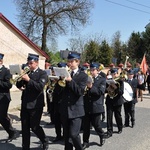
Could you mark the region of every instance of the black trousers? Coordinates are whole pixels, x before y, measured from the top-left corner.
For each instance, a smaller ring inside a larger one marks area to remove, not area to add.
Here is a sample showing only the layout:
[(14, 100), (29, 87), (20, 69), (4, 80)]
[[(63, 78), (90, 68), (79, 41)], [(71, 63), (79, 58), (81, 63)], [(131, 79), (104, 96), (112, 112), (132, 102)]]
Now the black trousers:
[(80, 134), (79, 136), (81, 126), (82, 118), (76, 118), (72, 119), (64, 118), (62, 115), (61, 118), (63, 126), (64, 131), (65, 145), (65, 150), (73, 150), (73, 146), (74, 146), (76, 150), (83, 150), (81, 142)]
[(102, 130), (101, 121), (101, 114), (99, 113), (95, 114), (86, 114), (83, 119), (83, 142), (89, 143), (90, 131), (90, 122), (92, 125), (95, 129), (95, 130), (99, 136), (99, 137), (103, 137), (104, 135), (104, 131)]
[(9, 102), (5, 102), (3, 105), (1, 102), (0, 107), (0, 123), (3, 127), (5, 130), (9, 135), (10, 137), (14, 132), (14, 130), (12, 126), (11, 121), (7, 113), (8, 113)]
[(111, 105), (106, 105), (107, 115), (107, 130), (108, 134), (113, 134), (113, 112), (114, 114), (114, 115), (118, 129), (118, 130), (122, 130), (123, 125), (122, 120), (121, 111), (122, 105), (113, 106)]
[(125, 125), (129, 125), (129, 120), (131, 116), (131, 122), (134, 122), (135, 120), (135, 104), (133, 103), (131, 102), (133, 101), (124, 103), (124, 107), (125, 117)]
[(35, 109), (30, 109), (22, 108), (21, 111), (21, 115), (22, 131), (22, 145), (24, 150), (29, 149), (30, 147), (30, 127), (34, 133), (35, 133), (42, 143), (46, 142), (45, 139), (46, 137), (44, 131), (40, 125), (41, 118), (43, 110), (43, 108)]
[(62, 126), (61, 120), (61, 116), (59, 110), (57, 110), (57, 107), (54, 113), (54, 123), (55, 127), (56, 137), (61, 137), (61, 124)]

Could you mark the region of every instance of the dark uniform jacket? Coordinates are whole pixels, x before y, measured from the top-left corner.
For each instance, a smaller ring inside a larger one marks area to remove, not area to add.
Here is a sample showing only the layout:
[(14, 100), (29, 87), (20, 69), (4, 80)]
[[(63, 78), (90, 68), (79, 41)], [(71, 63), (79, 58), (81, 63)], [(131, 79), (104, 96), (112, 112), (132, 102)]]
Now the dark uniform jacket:
[(6, 68), (4, 67), (6, 66), (2, 66), (2, 68), (0, 68), (0, 104), (8, 103), (11, 99), (10, 94), (10, 89), (12, 86), (12, 84), (10, 82), (10, 78), (12, 77), (9, 70)]
[[(62, 93), (63, 93), (64, 87), (59, 86), (58, 82), (55, 84), (54, 90), (53, 89), (52, 98), (53, 98), (53, 102), (54, 102), (54, 108), (55, 108), (54, 111), (59, 111), (59, 105), (60, 105), (60, 101), (62, 100)], [(59, 81), (59, 80), (58, 80)]]
[(102, 77), (106, 78), (106, 74), (104, 72), (100, 71), (99, 75), (103, 76)]
[(85, 112), (84, 113), (83, 97), (84, 91), (87, 81), (88, 77), (87, 74), (79, 69), (75, 75), (73, 76), (71, 81), (70, 82), (66, 82), (66, 86), (63, 91), (62, 100), (60, 102), (60, 113), (64, 116), (62, 117), (66, 117), (70, 119), (73, 118), (77, 118), (83, 116), (84, 116)]
[[(120, 84), (119, 85), (116, 91), (115, 89), (116, 94), (117, 92), (117, 94), (118, 95), (113, 98), (110, 97), (108, 93), (106, 97), (106, 105), (115, 106), (122, 105), (124, 102), (123, 96), (124, 90), (124, 85), (122, 80), (121, 80), (116, 81)], [(107, 83), (106, 85), (106, 93), (107, 93), (107, 89), (109, 85)]]
[(91, 114), (95, 113), (99, 113), (104, 112), (104, 96), (106, 88), (106, 79), (100, 75), (97, 76), (97, 77), (93, 79), (94, 81), (92, 88), (87, 91), (87, 93), (84, 98), (85, 112)]
[(48, 78), (46, 72), (38, 68), (35, 72), (31, 72), (29, 75), (30, 78), (29, 82), (23, 81), (17, 82), (16, 86), (18, 87), (16, 88), (20, 88), (25, 85), (25, 90), (23, 90), (22, 97), (21, 96), (22, 102), (22, 107), (24, 107), (28, 109), (40, 108), (44, 106), (44, 95), (43, 90), (45, 85), (48, 81)]

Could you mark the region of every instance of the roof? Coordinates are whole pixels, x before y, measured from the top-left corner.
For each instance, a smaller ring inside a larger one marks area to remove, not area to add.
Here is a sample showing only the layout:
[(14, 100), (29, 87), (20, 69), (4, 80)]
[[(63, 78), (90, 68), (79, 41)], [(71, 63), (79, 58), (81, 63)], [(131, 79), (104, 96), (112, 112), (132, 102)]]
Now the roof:
[(28, 43), (39, 53), (47, 59), (49, 59), (49, 56), (46, 54), (47, 53), (42, 50), (35, 44), (24, 34), (15, 26), (1, 13), (0, 14), (0, 19), (1, 19), (14, 30)]

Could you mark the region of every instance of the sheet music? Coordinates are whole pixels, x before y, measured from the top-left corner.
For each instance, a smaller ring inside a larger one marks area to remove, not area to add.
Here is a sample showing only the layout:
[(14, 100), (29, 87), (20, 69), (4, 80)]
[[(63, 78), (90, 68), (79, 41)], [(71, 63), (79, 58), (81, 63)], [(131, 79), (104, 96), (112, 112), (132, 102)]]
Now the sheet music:
[(63, 68), (55, 67), (53, 68), (56, 76), (67, 77), (71, 76), (70, 75), (70, 74), (66, 68)]
[(51, 69), (45, 69), (46, 72), (48, 76), (52, 75)]
[(21, 66), (18, 64), (14, 64), (16, 65), (9, 65), (10, 73), (13, 75), (17, 75), (21, 74)]

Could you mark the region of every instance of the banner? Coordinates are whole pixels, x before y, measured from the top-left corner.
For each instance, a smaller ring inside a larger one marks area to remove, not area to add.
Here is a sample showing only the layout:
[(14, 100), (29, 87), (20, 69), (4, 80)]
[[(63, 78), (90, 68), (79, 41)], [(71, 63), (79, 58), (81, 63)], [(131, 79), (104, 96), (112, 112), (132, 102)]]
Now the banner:
[(143, 73), (146, 74), (147, 68), (148, 68), (146, 60), (145, 54), (144, 54), (140, 67)]

